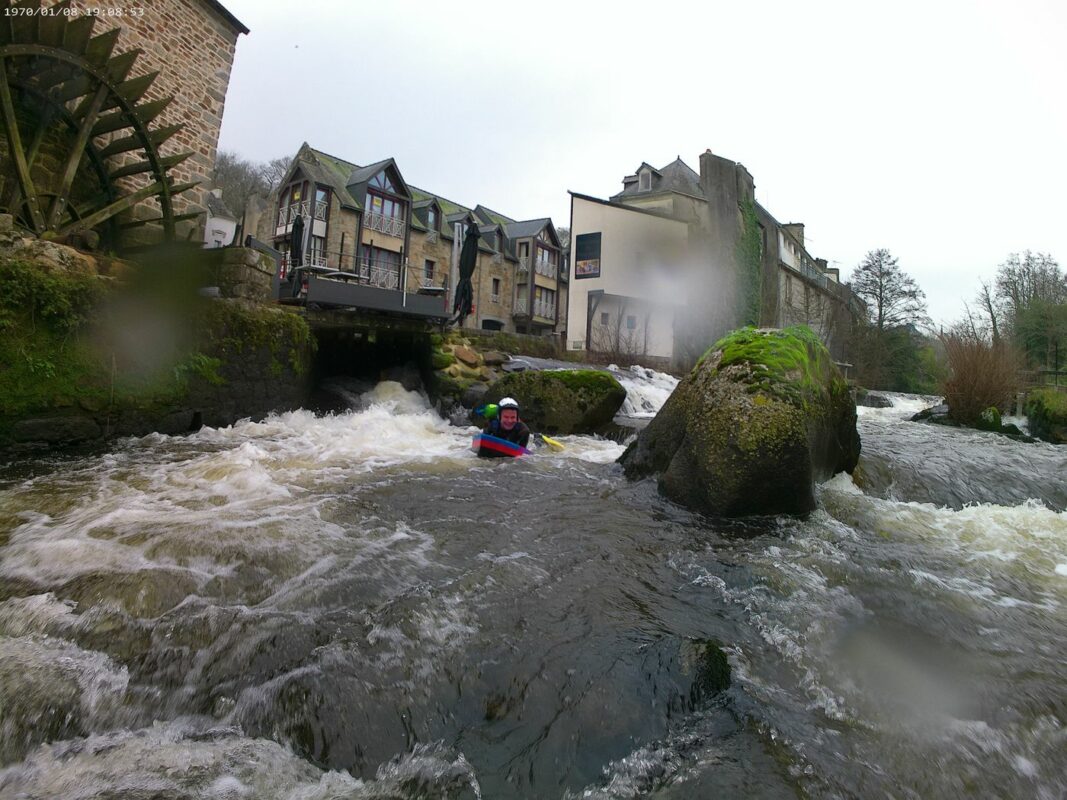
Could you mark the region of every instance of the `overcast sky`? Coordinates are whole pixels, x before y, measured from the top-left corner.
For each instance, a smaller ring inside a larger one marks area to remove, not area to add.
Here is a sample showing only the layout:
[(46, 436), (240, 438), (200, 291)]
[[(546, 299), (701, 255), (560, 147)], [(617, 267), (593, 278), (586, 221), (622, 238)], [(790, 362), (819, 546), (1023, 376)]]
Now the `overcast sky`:
[(239, 40), (219, 146), (256, 160), (294, 154), (302, 142), (360, 164), (394, 156), (406, 181), (471, 207), (479, 202), (517, 219), (551, 216), (557, 225), (569, 224), (569, 190), (608, 198), (643, 160), (660, 167), (680, 155), (694, 170), (704, 149), (744, 164), (755, 178), (757, 199), (779, 220), (805, 222), (809, 252), (849, 273), (869, 249), (887, 247), (926, 292), (934, 323), (954, 321), (1007, 254), (1028, 249), (1047, 252), (1067, 266), (1067, 3), (1050, 0), (978, 2), (707, 2), (695, 3), (543, 2), (445, 3), (349, 0), (222, 0), (252, 32)]

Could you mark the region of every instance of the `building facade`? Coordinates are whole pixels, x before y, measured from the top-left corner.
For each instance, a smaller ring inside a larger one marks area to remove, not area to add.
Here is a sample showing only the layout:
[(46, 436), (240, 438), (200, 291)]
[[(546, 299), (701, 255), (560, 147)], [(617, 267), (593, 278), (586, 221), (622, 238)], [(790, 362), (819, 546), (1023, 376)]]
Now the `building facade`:
[[(301, 265), (343, 274), (335, 276), (354, 283), (403, 292), (451, 293), (455, 285), (458, 253), (465, 232), (473, 225), (480, 234), (476, 268), (472, 278), (473, 308), (463, 327), (554, 336), (565, 326), (566, 312), (559, 302), (561, 285), (567, 284), (560, 240), (549, 218), (518, 221), (480, 205), (471, 208), (408, 184), (393, 158), (362, 167), (303, 144), (294, 158), (287, 174), (267, 202), (267, 210), (253, 223), (256, 237), (270, 243), (283, 253), (283, 270), (290, 270), (294, 226), (299, 216), (303, 228)], [(255, 216), (246, 213), (246, 225)]]
[(607, 200), (571, 192), (570, 296), (566, 346), (612, 356), (631, 356), (687, 369), (719, 336), (745, 323), (774, 327), (803, 323), (813, 328), (840, 361), (847, 359), (847, 334), (852, 318), (863, 313), (863, 306), (825, 260), (813, 258), (805, 248), (802, 223), (780, 223), (756, 201), (754, 179), (744, 166), (707, 152), (701, 155), (699, 174), (679, 158), (658, 170), (645, 162), (623, 180), (623, 190)]

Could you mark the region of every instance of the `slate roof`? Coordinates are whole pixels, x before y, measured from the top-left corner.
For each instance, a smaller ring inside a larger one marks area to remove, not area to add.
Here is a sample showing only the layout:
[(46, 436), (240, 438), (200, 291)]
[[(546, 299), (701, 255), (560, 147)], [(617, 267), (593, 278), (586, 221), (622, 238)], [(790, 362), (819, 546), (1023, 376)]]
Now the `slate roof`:
[[(356, 210), (362, 210), (362, 204), (348, 191), (348, 177), (357, 167), (351, 163), (314, 149), (305, 142), (298, 152), (290, 171), (297, 167), (311, 180), (329, 186), (339, 199), (342, 206)], [(282, 182), (282, 186), (289, 181), (287, 175), (287, 180)]]
[(480, 204), (475, 207), (474, 212), (481, 222), (491, 225), (496, 224), (504, 226), (517, 221)]
[[(660, 192), (676, 192), (704, 199), (704, 194), (700, 186), (700, 175), (679, 158), (658, 170), (654, 169), (644, 162), (633, 175), (626, 176), (623, 181), (624, 185), (623, 191), (615, 195), (611, 199), (627, 196), (652, 194)], [(646, 166), (652, 171), (650, 190), (640, 191), (638, 174)]]
[(209, 192), (207, 198), (206, 203), (210, 216), (229, 219), (236, 221), (237, 217), (226, 205), (223, 199)]
[(517, 222), (513, 222), (505, 226), (506, 233), (509, 238), (516, 239), (536, 236), (547, 224), (551, 224), (550, 218), (541, 218), (539, 219)]

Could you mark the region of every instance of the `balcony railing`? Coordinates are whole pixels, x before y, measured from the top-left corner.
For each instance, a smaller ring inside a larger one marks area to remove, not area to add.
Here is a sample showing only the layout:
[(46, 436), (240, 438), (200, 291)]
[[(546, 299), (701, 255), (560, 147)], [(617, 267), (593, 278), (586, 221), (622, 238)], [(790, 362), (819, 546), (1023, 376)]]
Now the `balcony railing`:
[(503, 263), (503, 256), (499, 253), (494, 253), (491, 258), (491, 264), (495, 265), (499, 265)]
[(540, 317), (555, 320), (555, 304), (543, 301), (534, 301), (534, 315)]
[(399, 238), (404, 238), (406, 227), (406, 222), (403, 218), (397, 217), (391, 217), (376, 213), (366, 213), (364, 220), (364, 228), (370, 230), (377, 231), (387, 235)]
[(435, 243), (439, 240), (439, 235), (438, 231), (434, 230), (430, 230), (426, 232), (426, 237), (425, 239), (426, 243)]
[(360, 283), (385, 289), (399, 289), (401, 285), (401, 265), (372, 259), (360, 259), (357, 263), (357, 273)]
[(529, 256), (524, 256), (519, 258), (519, 263), (517, 269), (517, 273), (527, 273), (529, 270)]
[(525, 316), (527, 313), (527, 297), (517, 298), (514, 305), (513, 314)]
[[(302, 259), (302, 263), (297, 266), (323, 268), (328, 268), (328, 260), (326, 254), (315, 252), (306, 255)], [(281, 257), (280, 266), (281, 271), (280, 276), (284, 281), (294, 265), (292, 265), (291, 253), (283, 253)]]
[(278, 227), (285, 227), (291, 224), (299, 214), (306, 219), (311, 218), (318, 220), (327, 220), (327, 202), (304, 200), (280, 209), (278, 219)]
[(553, 279), (557, 279), (558, 268), (556, 265), (549, 262), (539, 260), (535, 264), (535, 269), (538, 274)]
[(490, 302), (499, 304), (501, 301), (501, 296), (498, 294), (490, 294)]
[(402, 290), (411, 293), (443, 291), (447, 286), (447, 270), (435, 270), (433, 274), (427, 276), (423, 263), (417, 266), (406, 262), (401, 265), (394, 260), (358, 258), (351, 252), (317, 251), (304, 256), (300, 265), (294, 265), (289, 253), (283, 253), (279, 265), (279, 279), (286, 281), (295, 267), (308, 268), (322, 276), (392, 290)]

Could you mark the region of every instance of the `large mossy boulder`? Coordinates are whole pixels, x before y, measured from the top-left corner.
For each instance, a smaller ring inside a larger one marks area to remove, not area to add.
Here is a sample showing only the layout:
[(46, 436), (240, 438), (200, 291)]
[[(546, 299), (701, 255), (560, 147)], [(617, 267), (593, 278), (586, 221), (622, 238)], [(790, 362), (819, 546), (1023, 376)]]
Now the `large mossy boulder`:
[(1053, 388), (1044, 388), (1031, 391), (1027, 397), (1026, 409), (1030, 431), (1032, 435), (1046, 441), (1058, 444), (1067, 444), (1067, 393)]
[(595, 433), (609, 425), (625, 399), (626, 391), (611, 373), (597, 370), (566, 370), (528, 371), (507, 374), (492, 384), (485, 396), (485, 403), (495, 403), (509, 395), (520, 402), (522, 419), (535, 431), (553, 434)]
[(848, 387), (823, 344), (807, 327), (799, 326), (782, 330), (745, 328), (734, 332), (715, 344), (676, 389), (662, 409), (620, 458), (627, 477), (635, 479), (658, 473), (661, 492), (674, 501), (701, 512), (727, 516), (810, 512), (815, 506), (814, 483), (841, 471), (853, 472), (860, 450), (855, 404)]

